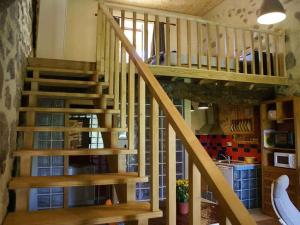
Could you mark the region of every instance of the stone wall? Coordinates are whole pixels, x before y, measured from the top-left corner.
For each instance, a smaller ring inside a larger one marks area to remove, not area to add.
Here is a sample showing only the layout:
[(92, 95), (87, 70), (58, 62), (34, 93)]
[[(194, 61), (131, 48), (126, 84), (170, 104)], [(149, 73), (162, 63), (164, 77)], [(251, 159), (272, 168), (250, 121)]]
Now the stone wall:
[(278, 90), (278, 94), (289, 95), (300, 95), (300, 25), (300, 0), (280, 0), (286, 11), (287, 15), (287, 19), (281, 23), (274, 25), (259, 25), (256, 21), (257, 17), (259, 14), (262, 0), (245, 0), (241, 1), (231, 0), (224, 0), (221, 4), (205, 15), (205, 19), (211, 20), (219, 22), (240, 27), (249, 27), (257, 29), (272, 30), (284, 29), (286, 32), (286, 57), (287, 73), (290, 79), (290, 84), (288, 88), (281, 88)]
[(32, 0), (1, 0), (0, 5), (0, 223), (1, 225), (5, 215), (7, 206), (9, 201), (8, 196), (7, 183), (11, 176), (12, 170), (12, 158), (10, 152), (16, 148), (16, 126), (18, 122), (18, 115), (17, 110), (20, 103), (20, 96), (22, 85), (22, 77), (25, 71), (26, 59), (31, 53), (32, 49)]

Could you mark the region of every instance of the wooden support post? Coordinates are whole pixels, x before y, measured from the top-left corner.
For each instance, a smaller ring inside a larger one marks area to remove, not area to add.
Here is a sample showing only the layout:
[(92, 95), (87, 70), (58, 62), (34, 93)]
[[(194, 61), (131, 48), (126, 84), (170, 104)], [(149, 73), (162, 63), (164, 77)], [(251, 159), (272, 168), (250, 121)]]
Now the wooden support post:
[(109, 69), (109, 94), (111, 94), (111, 96), (114, 92), (114, 63), (115, 45), (115, 34), (113, 29), (111, 27), (110, 32), (110, 46)]
[(206, 36), (207, 42), (207, 69), (210, 70), (211, 70), (211, 50), (210, 35), (210, 24), (208, 23), (206, 24), (207, 32)]
[(114, 71), (114, 109), (119, 109), (120, 93), (119, 95), (120, 87), (120, 71), (119, 67), (120, 57), (120, 42), (118, 38), (119, 37), (115, 37), (115, 48)]
[(194, 165), (193, 160), (191, 156), (189, 156), (189, 206), (190, 210), (189, 221), (189, 225), (201, 225), (201, 176), (199, 171), (195, 164)]
[(251, 52), (252, 56), (251, 65), (252, 74), (256, 74), (255, 67), (256, 69), (255, 58), (255, 50), (254, 37), (254, 33), (252, 30), (250, 34), (251, 36)]
[(259, 48), (258, 47), (259, 55), (259, 63), (260, 75), (263, 75), (264, 71), (263, 73), (263, 56), (262, 41), (262, 36), (260, 32), (258, 34)]
[(159, 65), (160, 63), (160, 39), (159, 24), (159, 17), (157, 14), (155, 17), (155, 49), (156, 61), (156, 65)]
[[(126, 128), (126, 108), (127, 84), (127, 74), (126, 69), (127, 71), (126, 62), (126, 51), (124, 46), (122, 43), (121, 52), (121, 111), (120, 119), (121, 121), (121, 128)], [(125, 12), (123, 9), (121, 12), (121, 28), (124, 32), (125, 28)]]
[(139, 142), (138, 140), (139, 146), (138, 152), (139, 166), (139, 175), (140, 177), (145, 176), (145, 168), (146, 164), (145, 159), (145, 151), (146, 145), (145, 147), (145, 142), (146, 136), (145, 138), (146, 120), (145, 104), (146, 94), (145, 87), (145, 83), (142, 77), (140, 75), (138, 78), (138, 86), (139, 96), (138, 94), (139, 100), (139, 105), (138, 103), (139, 111), (139, 126), (138, 130)]
[(201, 68), (202, 66), (202, 61), (203, 49), (202, 45), (203, 47), (203, 38), (202, 23), (198, 22), (197, 25), (197, 35), (198, 41), (197, 39), (198, 43), (198, 56), (197, 54), (198, 60), (197, 60), (198, 62), (198, 68)]
[(191, 58), (191, 21), (189, 20), (187, 20), (187, 39), (188, 55), (188, 66), (190, 69), (192, 65)]
[(105, 82), (109, 82), (109, 71), (110, 65), (109, 67), (110, 57), (110, 36), (111, 34), (110, 23), (107, 19), (106, 21), (105, 34), (105, 50), (104, 71), (105, 74), (104, 79)]
[(177, 30), (176, 28), (177, 32), (177, 66), (181, 66), (181, 21), (178, 17), (177, 19), (177, 24), (176, 22)]
[(97, 74), (100, 74), (101, 72), (101, 51), (103, 51), (101, 44), (102, 42), (102, 35), (103, 35), (102, 31), (102, 27), (103, 23), (102, 24), (103, 16), (100, 6), (98, 9), (97, 18), (97, 35), (96, 52), (96, 66)]
[(247, 31), (243, 30), (242, 32), (242, 36), (243, 50), (243, 70), (244, 74), (247, 74), (248, 73), (247, 69), (247, 65), (246, 54), (247, 56), (246, 51), (247, 51), (246, 46), (246, 36), (245, 32)]
[(229, 34), (228, 27), (225, 27), (225, 47), (226, 51), (225, 49), (226, 53), (225, 52), (226, 56), (226, 71), (229, 72), (230, 72), (231, 68), (230, 67), (230, 47)]
[(152, 97), (151, 102), (151, 155), (151, 210), (154, 211), (158, 211), (159, 209), (159, 133), (159, 107), (157, 102), (154, 97)]
[(234, 49), (235, 65), (235, 72), (238, 73), (239, 73), (239, 55), (238, 42), (237, 31), (238, 30), (234, 29)]
[(145, 62), (148, 58), (148, 15), (146, 12), (144, 15), (144, 60)]
[(129, 149), (134, 149), (134, 144), (135, 146), (134, 139), (134, 132), (135, 122), (134, 118), (135, 110), (135, 69), (134, 64), (130, 59), (129, 61), (129, 65), (128, 92), (128, 145)]
[(269, 35), (270, 34), (266, 33), (266, 52), (267, 56), (266, 54), (267, 64), (267, 75), (270, 76), (271, 76), (271, 65), (270, 50), (270, 42)]
[(166, 19), (166, 65), (169, 66), (170, 66), (170, 50), (171, 52), (170, 47), (170, 19), (168, 16)]
[(172, 127), (168, 122), (166, 127), (167, 129), (166, 143), (167, 159), (167, 213), (167, 225), (172, 225), (176, 224), (176, 171), (176, 136), (175, 132)]
[(220, 28), (218, 24), (216, 27), (216, 46), (217, 62), (217, 70), (220, 71), (221, 69), (221, 53), (220, 38)]

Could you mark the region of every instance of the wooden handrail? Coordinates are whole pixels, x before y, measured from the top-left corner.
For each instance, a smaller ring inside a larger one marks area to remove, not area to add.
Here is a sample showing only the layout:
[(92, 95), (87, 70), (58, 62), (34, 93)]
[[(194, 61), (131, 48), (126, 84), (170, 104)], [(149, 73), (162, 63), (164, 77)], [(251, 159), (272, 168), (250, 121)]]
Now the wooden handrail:
[(138, 73), (144, 80), (148, 88), (157, 102), (163, 110), (169, 122), (177, 134), (183, 142), (186, 148), (190, 158), (190, 162), (193, 162), (212, 189), (216, 196), (224, 212), (232, 224), (236, 224), (251, 225), (256, 224), (254, 220), (228, 184), (223, 175), (212, 160), (198, 140), (195, 135), (176, 108), (173, 103), (164, 90), (149, 68), (139, 56), (134, 48), (124, 34), (105, 5), (99, 3), (99, 6), (109, 23), (111, 28), (115, 31), (115, 35), (120, 39), (122, 46), (126, 49), (131, 61), (133, 62), (137, 69)]

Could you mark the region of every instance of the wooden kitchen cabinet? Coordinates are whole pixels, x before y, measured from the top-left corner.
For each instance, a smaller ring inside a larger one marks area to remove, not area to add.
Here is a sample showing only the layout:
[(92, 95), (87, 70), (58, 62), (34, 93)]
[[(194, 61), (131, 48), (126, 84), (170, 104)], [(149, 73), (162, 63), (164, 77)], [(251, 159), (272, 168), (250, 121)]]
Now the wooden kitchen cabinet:
[[(271, 198), (271, 183), (280, 176), (285, 174), (289, 177), (290, 183), (288, 190), (289, 197), (295, 206), (300, 210), (300, 185), (299, 181), (300, 177), (300, 97), (291, 97), (289, 98), (281, 98), (265, 102), (261, 104), (261, 126), (262, 164), (262, 209), (265, 214), (275, 217), (275, 214), (272, 207)], [(274, 165), (274, 152), (294, 154), (295, 158), (295, 168), (283, 168)], [(290, 134), (294, 134), (294, 142), (293, 146), (287, 143), (286, 145), (278, 146), (278, 142), (274, 138), (268, 137), (267, 132), (275, 133), (286, 132)]]

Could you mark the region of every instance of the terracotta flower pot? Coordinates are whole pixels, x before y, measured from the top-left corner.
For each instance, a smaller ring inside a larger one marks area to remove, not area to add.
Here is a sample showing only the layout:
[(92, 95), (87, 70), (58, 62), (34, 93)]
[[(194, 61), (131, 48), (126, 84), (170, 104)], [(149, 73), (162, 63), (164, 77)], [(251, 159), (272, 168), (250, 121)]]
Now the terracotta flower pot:
[(179, 202), (178, 205), (178, 210), (179, 214), (184, 215), (188, 214), (189, 210), (189, 203), (187, 202)]

